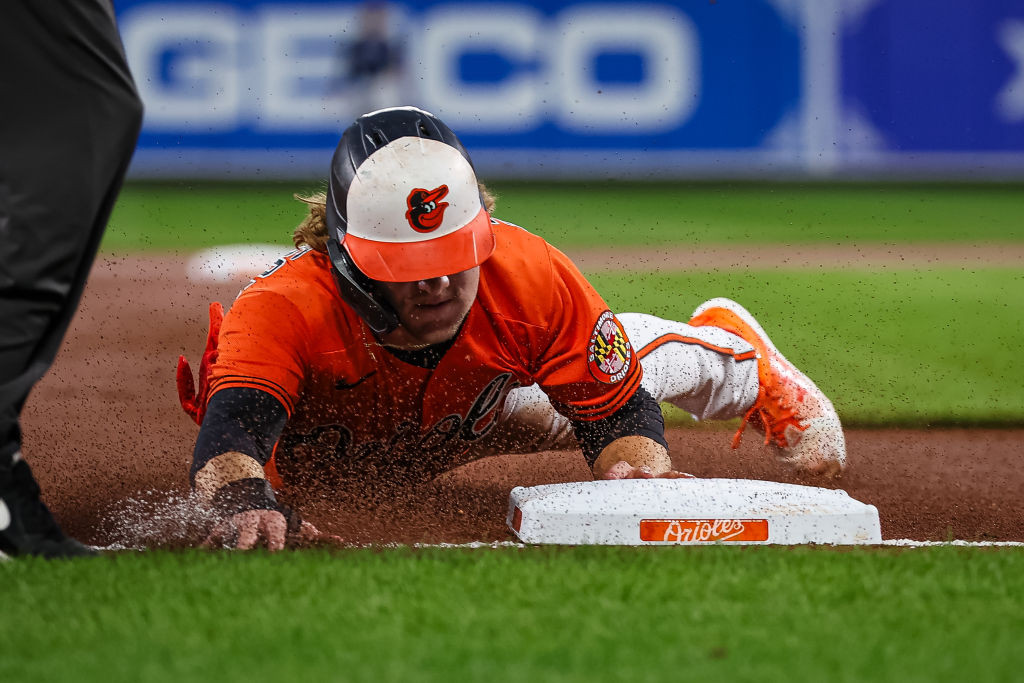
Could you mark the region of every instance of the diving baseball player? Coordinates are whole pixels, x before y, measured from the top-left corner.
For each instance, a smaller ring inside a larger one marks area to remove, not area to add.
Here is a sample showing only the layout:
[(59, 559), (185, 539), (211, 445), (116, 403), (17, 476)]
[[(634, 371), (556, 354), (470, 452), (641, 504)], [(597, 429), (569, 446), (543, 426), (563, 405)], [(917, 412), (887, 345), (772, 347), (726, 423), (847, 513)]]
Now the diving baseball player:
[(201, 424), (191, 470), (194, 489), (223, 515), (207, 544), (280, 549), (290, 542), (316, 539), (320, 532), (276, 498), (275, 487), (368, 478), (419, 482), (486, 455), (580, 447), (596, 478), (677, 477), (668, 454), (659, 402), (668, 401), (702, 419), (742, 418), (762, 431), (781, 459), (802, 470), (834, 475), (845, 467), (845, 443), (839, 419), (826, 396), (778, 352), (753, 317), (735, 302), (718, 298), (701, 305), (687, 324), (640, 314), (615, 315), (568, 258), (537, 235), (492, 217), (493, 201), (478, 182), (470, 158), (453, 132), (435, 116), (409, 106), (363, 115), (344, 132), (333, 158), (326, 195), (305, 198), (311, 212), (293, 236), (297, 247), (243, 290), (222, 322), (218, 304), (211, 307), (211, 329), (196, 388), (184, 357), (179, 361), (178, 384), (183, 406)]

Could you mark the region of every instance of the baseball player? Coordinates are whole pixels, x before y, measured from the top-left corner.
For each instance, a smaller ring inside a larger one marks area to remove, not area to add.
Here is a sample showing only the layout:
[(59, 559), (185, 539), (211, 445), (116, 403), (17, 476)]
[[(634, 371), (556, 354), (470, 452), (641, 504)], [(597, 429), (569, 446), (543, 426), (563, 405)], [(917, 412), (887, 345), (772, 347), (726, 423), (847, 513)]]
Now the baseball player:
[(0, 10), (0, 265), (0, 558), (3, 554), (57, 557), (88, 554), (89, 549), (63, 534), (40, 497), (39, 488), (21, 452), (20, 414), (30, 391), (51, 365), (74, 313), (129, 162), (141, 127), (142, 109), (124, 54), (109, 0), (6, 0)]
[(432, 114), (407, 106), (365, 114), (346, 130), (333, 157), (327, 193), (308, 198), (309, 216), (294, 232), (297, 248), (244, 288), (222, 322), (219, 304), (211, 306), (211, 327), (196, 389), (185, 357), (179, 359), (178, 384), (183, 406), (201, 425), (191, 470), (193, 488), (223, 515), (206, 543), (241, 548), (265, 546), (273, 550), (319, 537), (319, 531), (276, 499), (275, 488), (367, 479), (419, 482), (486, 455), (579, 447), (597, 479), (689, 476), (672, 470), (659, 402), (668, 401), (702, 419), (742, 418), (762, 431), (780, 458), (802, 470), (834, 476), (845, 466), (845, 443), (839, 420), (827, 397), (777, 351), (753, 317), (735, 302), (717, 298), (701, 305), (686, 324), (640, 314), (615, 315), (567, 257), (538, 236), (492, 216), (493, 202), (476, 178), (470, 158), (453, 132)]

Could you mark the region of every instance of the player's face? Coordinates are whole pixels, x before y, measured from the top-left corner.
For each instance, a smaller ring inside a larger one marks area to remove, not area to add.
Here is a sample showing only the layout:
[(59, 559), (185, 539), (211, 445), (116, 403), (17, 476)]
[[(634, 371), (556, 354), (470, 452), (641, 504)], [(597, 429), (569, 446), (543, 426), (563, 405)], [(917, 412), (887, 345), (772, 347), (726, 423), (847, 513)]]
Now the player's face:
[(479, 266), (456, 274), (413, 282), (393, 283), (379, 282), (386, 298), (398, 314), (401, 326), (384, 337), (383, 341), (388, 345), (403, 348), (413, 348), (440, 343), (449, 340), (455, 335), (469, 311), (476, 296), (479, 283)]

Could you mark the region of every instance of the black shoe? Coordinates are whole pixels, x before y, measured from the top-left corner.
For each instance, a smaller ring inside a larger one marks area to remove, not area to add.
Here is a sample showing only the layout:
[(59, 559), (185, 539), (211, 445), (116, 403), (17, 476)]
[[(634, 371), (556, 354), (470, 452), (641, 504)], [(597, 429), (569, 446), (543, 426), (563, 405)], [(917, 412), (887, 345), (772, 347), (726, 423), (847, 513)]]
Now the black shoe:
[(0, 463), (0, 559), (6, 554), (12, 556), (27, 555), (55, 558), (96, 555), (95, 551), (63, 533), (45, 505), (40, 499), (40, 489), (27, 463), (16, 452), (13, 464)]

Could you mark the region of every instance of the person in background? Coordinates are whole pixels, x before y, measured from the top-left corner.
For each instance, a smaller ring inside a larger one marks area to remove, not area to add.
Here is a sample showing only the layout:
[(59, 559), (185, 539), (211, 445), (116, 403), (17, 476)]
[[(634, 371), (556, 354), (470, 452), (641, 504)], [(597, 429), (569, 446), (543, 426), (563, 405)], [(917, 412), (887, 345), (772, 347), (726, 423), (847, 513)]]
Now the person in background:
[(361, 5), (358, 19), (359, 29), (354, 41), (339, 46), (337, 61), (340, 73), (335, 82), (334, 93), (341, 98), (344, 111), (354, 116), (360, 113), (385, 108), (399, 103), (403, 60), (402, 44), (393, 35), (390, 12), (386, 3), (372, 0)]

